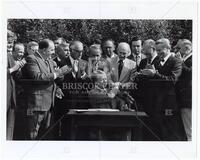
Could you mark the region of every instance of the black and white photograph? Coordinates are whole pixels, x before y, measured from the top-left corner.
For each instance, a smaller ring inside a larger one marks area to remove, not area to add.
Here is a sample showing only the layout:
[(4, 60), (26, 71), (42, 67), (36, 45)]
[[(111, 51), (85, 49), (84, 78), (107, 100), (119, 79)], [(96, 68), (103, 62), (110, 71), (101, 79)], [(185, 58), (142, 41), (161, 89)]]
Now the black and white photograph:
[(157, 160), (199, 160), (199, 136), (200, 128), (199, 91), (200, 87), (198, 83), (200, 78), (199, 69), (199, 18), (200, 14), (199, 9), (200, 4), (196, 1), (178, 0), (144, 0), (140, 1), (134, 0), (93, 0), (89, 1), (79, 0), (11, 0), (2, 0), (0, 4), (1, 15), (0, 28), (1, 33), (0, 76), (0, 105), (0, 160), (40, 160), (44, 159), (53, 160), (140, 160), (152, 159)]
[(91, 19), (7, 19), (7, 56), (8, 60), (7, 73), (7, 140), (49, 140), (122, 141), (192, 141), (192, 20), (117, 20), (107, 19), (103, 20)]

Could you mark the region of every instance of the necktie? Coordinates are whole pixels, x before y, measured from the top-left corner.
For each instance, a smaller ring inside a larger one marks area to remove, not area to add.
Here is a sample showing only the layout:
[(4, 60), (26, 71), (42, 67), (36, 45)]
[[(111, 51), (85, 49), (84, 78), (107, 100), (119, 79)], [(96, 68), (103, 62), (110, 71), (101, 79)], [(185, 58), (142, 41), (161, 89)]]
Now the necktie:
[(136, 65), (139, 66), (140, 60), (140, 59), (139, 55), (136, 55)]
[(123, 66), (123, 60), (119, 60), (118, 65), (119, 63), (118, 68), (118, 77), (120, 77)]
[(47, 60), (45, 60), (45, 63), (47, 67), (48, 72), (50, 72), (50, 68), (49, 61)]
[(76, 60), (74, 60), (73, 65), (73, 70), (76, 74), (78, 71), (78, 61)]

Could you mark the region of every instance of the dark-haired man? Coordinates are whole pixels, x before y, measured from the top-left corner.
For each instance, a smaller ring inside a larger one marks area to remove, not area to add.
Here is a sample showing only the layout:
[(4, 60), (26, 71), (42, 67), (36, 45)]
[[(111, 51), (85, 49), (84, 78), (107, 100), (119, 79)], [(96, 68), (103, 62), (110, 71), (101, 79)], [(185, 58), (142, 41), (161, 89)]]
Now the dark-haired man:
[(142, 59), (146, 58), (146, 57), (145, 55), (141, 53), (142, 49), (142, 40), (140, 38), (136, 37), (134, 37), (131, 41), (131, 45), (130, 43), (132, 52), (131, 54), (128, 58), (136, 62), (136, 65), (138, 71), (138, 66), (139, 66)]
[(55, 82), (54, 82), (57, 78), (62, 76), (70, 71), (68, 66), (64, 66), (60, 69), (56, 69), (55, 63), (52, 61), (51, 56), (55, 51), (54, 43), (50, 39), (45, 39), (39, 42), (39, 52), (37, 52), (33, 55), (28, 55), (26, 59), (27, 63), (23, 70), (23, 74), (24, 78), (29, 80), (30, 84), (25, 86), (26, 114), (27, 112), (27, 138), (32, 140), (40, 138), (45, 138), (41, 136), (43, 135), (38, 135), (39, 133), (44, 134), (46, 130), (50, 125), (51, 113), (51, 109), (54, 105), (54, 100), (56, 92), (62, 94), (56, 86)]

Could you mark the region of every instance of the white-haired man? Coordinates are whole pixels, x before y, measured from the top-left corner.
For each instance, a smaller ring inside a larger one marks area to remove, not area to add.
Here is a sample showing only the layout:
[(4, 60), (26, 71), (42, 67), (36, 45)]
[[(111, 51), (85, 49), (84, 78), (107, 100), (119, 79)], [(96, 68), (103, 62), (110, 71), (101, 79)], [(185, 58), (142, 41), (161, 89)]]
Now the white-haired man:
[(136, 63), (133, 61), (127, 58), (127, 57), (131, 52), (131, 50), (129, 44), (125, 42), (120, 42), (117, 48), (118, 58), (116, 59), (112, 59), (111, 62), (111, 80), (114, 84), (119, 86), (120, 87), (125, 88), (129, 87), (129, 85), (131, 74), (133, 74), (136, 70)]

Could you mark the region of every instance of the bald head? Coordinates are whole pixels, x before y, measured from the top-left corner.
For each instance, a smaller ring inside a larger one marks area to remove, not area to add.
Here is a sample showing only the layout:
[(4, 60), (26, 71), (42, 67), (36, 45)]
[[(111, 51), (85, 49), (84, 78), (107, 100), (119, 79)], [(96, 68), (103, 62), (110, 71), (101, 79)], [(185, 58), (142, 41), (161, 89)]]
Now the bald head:
[(117, 52), (119, 57), (119, 59), (123, 60), (131, 54), (131, 50), (129, 44), (125, 42), (120, 42), (117, 48)]
[(165, 38), (162, 38), (156, 41), (156, 45), (161, 45), (165, 48), (169, 49), (170, 51), (171, 47), (169, 39)]
[(170, 46), (170, 41), (169, 40), (165, 38), (162, 38), (156, 41), (156, 50), (158, 54), (158, 56), (162, 59), (166, 57), (166, 56), (170, 54), (171, 44)]
[(49, 57), (54, 54), (55, 54), (55, 47), (53, 41), (52, 41), (48, 39), (45, 39), (39, 42), (39, 52), (43, 55), (41, 56), (45, 56), (42, 58), (46, 58)]
[(71, 57), (76, 60), (79, 59), (81, 59), (83, 50), (83, 43), (79, 41), (73, 41), (70, 45), (70, 49)]

